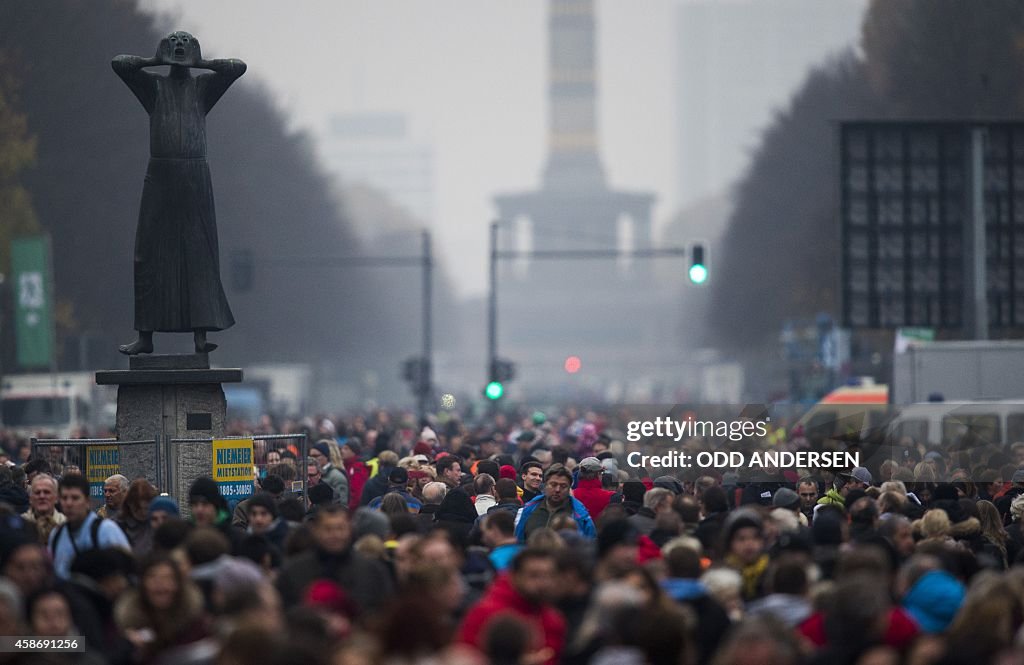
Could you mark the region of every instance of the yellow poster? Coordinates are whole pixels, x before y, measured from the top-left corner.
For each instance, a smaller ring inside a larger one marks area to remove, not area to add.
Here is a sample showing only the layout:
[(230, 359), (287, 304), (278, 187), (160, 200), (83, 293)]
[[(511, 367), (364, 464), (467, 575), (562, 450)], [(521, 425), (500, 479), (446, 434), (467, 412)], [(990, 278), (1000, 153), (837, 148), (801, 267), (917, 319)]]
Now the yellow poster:
[(243, 439), (214, 439), (213, 444), (213, 479), (218, 483), (221, 494), (228, 502), (232, 509), (240, 501), (252, 495), (254, 490), (253, 453), (253, 441), (250, 437)]
[(119, 473), (119, 445), (94, 445), (87, 447), (86, 462), (86, 476), (90, 486), (90, 496), (94, 499), (104, 499), (103, 490), (106, 478)]

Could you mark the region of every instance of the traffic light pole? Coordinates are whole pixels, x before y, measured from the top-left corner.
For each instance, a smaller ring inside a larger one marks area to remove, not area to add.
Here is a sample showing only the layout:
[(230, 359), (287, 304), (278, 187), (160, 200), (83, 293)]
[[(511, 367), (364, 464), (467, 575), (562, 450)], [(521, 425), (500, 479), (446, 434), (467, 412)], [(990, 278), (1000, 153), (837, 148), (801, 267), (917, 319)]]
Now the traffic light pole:
[[(631, 250), (608, 249), (604, 250), (538, 250), (522, 251), (514, 250), (498, 251), (498, 232), (500, 219), (490, 223), (489, 249), (488, 335), (487, 360), (488, 381), (494, 380), (493, 373), (498, 364), (497, 343), (497, 270), (498, 260), (530, 259), (553, 260), (600, 260), (626, 258), (650, 259), (654, 258), (688, 256), (688, 250), (684, 247), (654, 248)], [(491, 413), (496, 410), (498, 398), (491, 398)]]
[(433, 384), (432, 379), (432, 293), (433, 269), (431, 236), (429, 230), (424, 230), (422, 234), (422, 356), (426, 370), (423, 385), (417, 387), (417, 412), (421, 423), (425, 425), (430, 389)]
[[(420, 266), (422, 273), (422, 365), (424, 371), (419, 382), (415, 387), (418, 417), (422, 422), (426, 418), (432, 384), (432, 332), (433, 266), (431, 233), (425, 229), (422, 233), (422, 251), (420, 256), (382, 256), (374, 257), (360, 256), (284, 257), (262, 257), (258, 259), (261, 266), (278, 265), (332, 265), (336, 267), (401, 267)], [(250, 290), (252, 286), (252, 265), (256, 260), (248, 250), (237, 250), (235, 254), (236, 270), (241, 265), (246, 278), (241, 286), (236, 278), (235, 288), (239, 290)]]
[(966, 200), (967, 222), (964, 227), (964, 283), (963, 315), (966, 339), (986, 341), (989, 337), (989, 322), (987, 288), (985, 199), (984, 194), (985, 169), (984, 158), (985, 128), (975, 126), (968, 128), (968, 146), (965, 169), (968, 174), (965, 190)]
[[(496, 365), (497, 357), (497, 271), (498, 249), (498, 233), (499, 221), (493, 221), (490, 226), (489, 277), (488, 312), (488, 345), (487, 349), (488, 357), (487, 362), (488, 382), (493, 378), (489, 375)], [(496, 407), (496, 400), (492, 400), (492, 412)]]
[(498, 222), (492, 222), (490, 229), (490, 251), (489, 274), (488, 321), (488, 368), (492, 367), (497, 357), (497, 331), (496, 327), (497, 317), (497, 266), (498, 252), (497, 248), (498, 234)]

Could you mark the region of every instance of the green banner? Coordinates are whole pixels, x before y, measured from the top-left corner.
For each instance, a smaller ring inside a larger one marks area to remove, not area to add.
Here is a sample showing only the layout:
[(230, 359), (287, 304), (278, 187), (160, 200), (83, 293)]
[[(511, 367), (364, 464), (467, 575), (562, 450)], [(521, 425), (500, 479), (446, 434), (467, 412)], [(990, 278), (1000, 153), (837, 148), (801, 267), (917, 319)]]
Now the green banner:
[(12, 289), (15, 303), (15, 329), (17, 345), (17, 364), (23, 368), (42, 368), (51, 366), (53, 346), (53, 308), (48, 256), (49, 248), (48, 238), (44, 236), (17, 238), (11, 244)]

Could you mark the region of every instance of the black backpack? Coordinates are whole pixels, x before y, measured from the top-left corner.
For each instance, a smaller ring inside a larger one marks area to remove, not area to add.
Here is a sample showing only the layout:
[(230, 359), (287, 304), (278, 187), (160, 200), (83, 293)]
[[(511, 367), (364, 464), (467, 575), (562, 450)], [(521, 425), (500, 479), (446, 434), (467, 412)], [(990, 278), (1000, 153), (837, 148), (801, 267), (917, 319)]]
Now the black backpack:
[[(90, 528), (90, 532), (92, 544), (92, 550), (98, 547), (98, 538), (99, 530), (104, 518), (97, 515)], [(55, 557), (58, 543), (61, 536), (67, 525), (66, 522), (58, 526), (51, 548), (51, 556)], [(78, 548), (75, 542), (73, 534), (69, 536), (72, 546), (78, 555)]]

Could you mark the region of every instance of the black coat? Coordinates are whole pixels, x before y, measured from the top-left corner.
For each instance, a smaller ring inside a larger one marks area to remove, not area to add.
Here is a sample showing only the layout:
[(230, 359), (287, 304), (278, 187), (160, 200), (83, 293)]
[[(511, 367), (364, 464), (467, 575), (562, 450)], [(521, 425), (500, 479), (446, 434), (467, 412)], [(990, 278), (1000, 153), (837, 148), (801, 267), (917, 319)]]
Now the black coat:
[(337, 582), (362, 612), (372, 612), (383, 606), (393, 594), (394, 586), (392, 578), (384, 564), (379, 561), (367, 558), (351, 549), (341, 555), (335, 555), (316, 549), (293, 557), (286, 561), (277, 580), (277, 586), (286, 608), (300, 604), (313, 581), (325, 579)]
[(695, 535), (701, 543), (706, 553), (712, 553), (717, 552), (721, 530), (728, 515), (725, 511), (717, 513), (711, 513), (700, 522), (696, 530)]
[(382, 467), (379, 468), (378, 473), (368, 480), (364, 486), (360, 499), (359, 506), (366, 506), (374, 499), (385, 494), (389, 488), (388, 477), (393, 467)]
[(468, 494), (459, 487), (447, 493), (434, 516), (435, 524), (449, 532), (455, 540), (465, 546), (469, 541), (470, 533), (478, 516), (475, 508)]
[(17, 515), (26, 512), (29, 507), (29, 498), (26, 490), (12, 484), (6, 486), (0, 487), (0, 503), (5, 503), (11, 506)]

